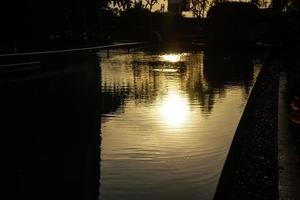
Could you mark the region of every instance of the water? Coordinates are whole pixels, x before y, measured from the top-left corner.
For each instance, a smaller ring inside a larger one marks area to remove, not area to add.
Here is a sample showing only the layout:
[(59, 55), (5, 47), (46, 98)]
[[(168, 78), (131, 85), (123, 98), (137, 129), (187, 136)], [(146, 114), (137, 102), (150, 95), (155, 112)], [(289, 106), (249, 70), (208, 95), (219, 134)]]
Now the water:
[(106, 200), (163, 199), (185, 199), (189, 200), (198, 199), (212, 199), (218, 182), (219, 177), (238, 123), (259, 69), (247, 55), (213, 56), (204, 52), (188, 53), (153, 53), (140, 51), (128, 54), (123, 52), (111, 52), (108, 57), (105, 52), (100, 53), (102, 109), (101, 130), (102, 134), (101, 153), (100, 199)]

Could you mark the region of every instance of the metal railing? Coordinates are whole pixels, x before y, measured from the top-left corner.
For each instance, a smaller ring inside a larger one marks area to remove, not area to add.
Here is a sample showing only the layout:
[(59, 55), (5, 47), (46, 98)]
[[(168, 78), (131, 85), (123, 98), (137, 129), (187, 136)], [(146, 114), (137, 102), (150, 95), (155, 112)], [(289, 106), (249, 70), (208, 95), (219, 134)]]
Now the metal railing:
[(0, 57), (4, 57), (23, 56), (39, 55), (52, 54), (63, 53), (76, 52), (92, 50), (106, 50), (116, 48), (134, 48), (132, 47), (143, 45), (150, 44), (150, 42), (131, 42), (129, 43), (123, 43), (111, 45), (98, 46), (79, 48), (66, 49), (56, 50), (43, 51), (29, 52), (10, 53), (2, 54), (0, 54)]

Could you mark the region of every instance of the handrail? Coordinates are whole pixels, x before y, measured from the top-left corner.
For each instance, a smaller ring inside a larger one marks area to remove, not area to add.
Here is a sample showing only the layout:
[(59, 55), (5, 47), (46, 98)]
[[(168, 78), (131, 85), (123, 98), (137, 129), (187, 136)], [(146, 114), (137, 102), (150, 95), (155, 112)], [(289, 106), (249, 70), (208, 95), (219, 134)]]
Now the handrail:
[(94, 50), (99, 49), (99, 50), (104, 49), (108, 49), (132, 46), (147, 44), (150, 42), (132, 42), (130, 43), (124, 43), (111, 45), (97, 46), (92, 47), (76, 48), (70, 49), (54, 50), (46, 51), (30, 52), (18, 53), (14, 53), (0, 54), (0, 57), (4, 57), (19, 56), (38, 55), (48, 54), (61, 53), (73, 52), (90, 50)]

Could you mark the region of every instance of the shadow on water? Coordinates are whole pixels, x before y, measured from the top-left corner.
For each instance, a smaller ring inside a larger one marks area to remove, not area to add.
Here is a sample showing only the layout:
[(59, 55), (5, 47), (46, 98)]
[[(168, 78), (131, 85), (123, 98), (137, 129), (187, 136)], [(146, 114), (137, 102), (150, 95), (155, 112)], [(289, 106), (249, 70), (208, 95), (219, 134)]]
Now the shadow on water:
[(100, 157), (100, 114), (98, 97), (100, 93), (99, 84), (99, 66), (97, 57), (93, 55), (70, 55), (47, 56), (39, 59), (40, 63), (40, 70), (34, 74), (22, 74), (23, 77), (11, 75), (9, 83), (1, 85), (1, 108), (2, 122), (1, 131), (6, 150), (6, 155), (3, 163), (7, 168), (9, 177), (6, 183), (9, 189), (9, 199), (83, 199), (89, 200), (98, 198), (100, 169), (99, 165)]
[(207, 52), (204, 52), (203, 59), (203, 70), (202, 75), (203, 79), (199, 79), (194, 82), (194, 87), (190, 88), (190, 83), (188, 82), (189, 87), (185, 87), (189, 90), (188, 93), (191, 99), (196, 99), (200, 104), (203, 110), (204, 111), (211, 112), (214, 104), (216, 94), (221, 96), (225, 94), (225, 90), (227, 86), (242, 86), (245, 90), (244, 98), (247, 98), (251, 85), (253, 81), (253, 64), (251, 59), (247, 56), (241, 53), (237, 54), (215, 54)]
[(249, 84), (252, 79), (253, 81), (253, 63), (251, 59), (248, 55), (242, 53), (218, 54), (210, 54), (206, 53), (204, 57), (204, 73), (207, 80), (212, 87), (222, 89), (226, 85), (230, 84), (235, 85), (244, 85), (247, 90), (248, 90), (250, 86)]

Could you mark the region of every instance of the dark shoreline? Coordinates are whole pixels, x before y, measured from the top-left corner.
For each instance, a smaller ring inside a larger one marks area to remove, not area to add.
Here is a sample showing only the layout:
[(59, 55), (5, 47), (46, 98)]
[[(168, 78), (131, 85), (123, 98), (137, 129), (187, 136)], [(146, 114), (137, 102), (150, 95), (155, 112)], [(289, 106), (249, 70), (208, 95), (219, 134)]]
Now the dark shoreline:
[(239, 199), (278, 199), (278, 157), (277, 130), (278, 80), (278, 66), (271, 63), (265, 63), (261, 71), (253, 88), (244, 112), (237, 129), (227, 158), (222, 172), (214, 200), (223, 199)]

